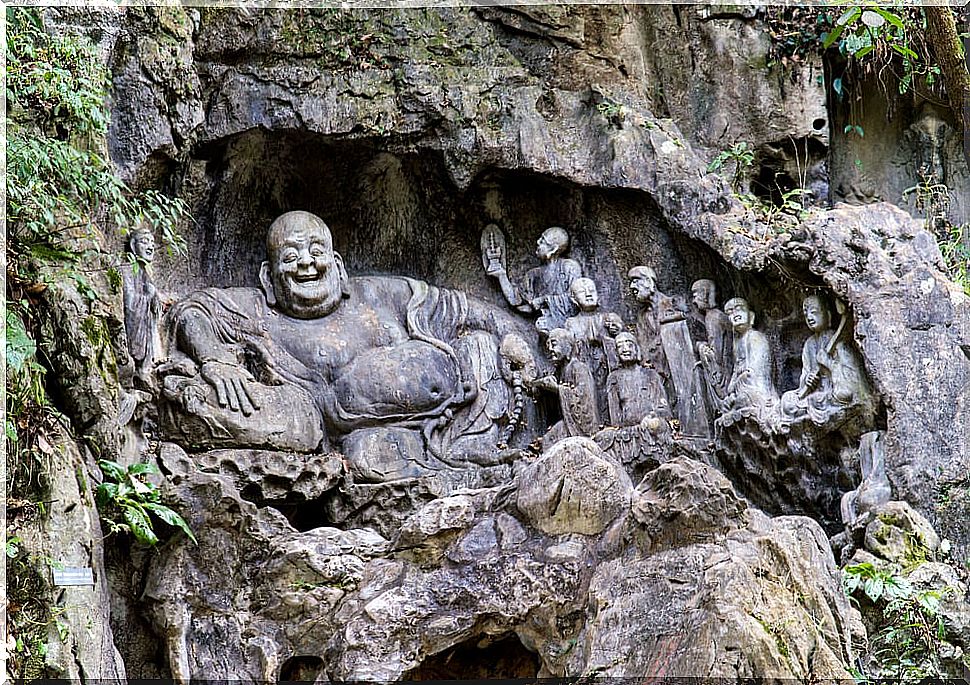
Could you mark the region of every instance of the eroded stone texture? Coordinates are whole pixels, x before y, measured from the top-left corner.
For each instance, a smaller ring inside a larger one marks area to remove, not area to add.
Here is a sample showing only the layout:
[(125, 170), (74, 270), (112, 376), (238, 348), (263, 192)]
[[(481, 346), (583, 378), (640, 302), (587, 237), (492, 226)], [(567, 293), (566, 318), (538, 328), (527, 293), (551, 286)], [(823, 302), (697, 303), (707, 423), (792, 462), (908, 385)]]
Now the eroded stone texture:
[[(723, 134), (706, 126), (708, 104), (739, 98), (718, 63), (754, 76), (747, 57), (765, 58), (754, 15), (683, 10), (692, 36), (706, 46), (694, 60), (676, 29), (681, 9), (566, 7), (336, 11), (133, 10), (123, 21), (138, 50), (115, 50), (113, 157), (131, 179), (165, 177), (192, 206), (198, 223), (185, 227), (192, 251), (187, 265), (159, 259), (157, 287), (173, 301), (199, 288), (219, 286), (225, 303), (273, 307), (258, 288), (267, 226), (283, 212), (302, 207), (327, 219), (338, 254), (384, 297), (386, 283), (423, 282), (468, 294), (502, 313), (509, 301), (480, 269), (482, 224), (495, 221), (507, 233), (507, 274), (516, 281), (535, 265), (531, 242), (551, 225), (565, 225), (574, 238), (569, 257), (588, 268), (604, 304), (632, 324), (638, 308), (622, 277), (639, 264), (664, 264), (653, 277), (667, 293), (684, 293), (697, 278), (712, 278), (731, 297), (748, 298), (776, 360), (768, 373), (781, 393), (800, 387), (798, 358), (808, 334), (798, 313), (803, 295), (788, 288), (791, 276), (846, 301), (865, 372), (882, 402), (888, 476), (898, 492), (932, 518), (938, 505), (942, 531), (965, 552), (967, 493), (968, 300), (943, 279), (933, 238), (902, 213), (885, 205), (828, 210), (780, 235), (742, 209), (687, 145), (687, 137), (711, 144)], [(353, 483), (324, 468), (301, 489), (273, 450), (247, 453), (268, 475), (233, 473), (212, 442), (187, 445), (211, 472), (172, 471), (171, 494), (200, 538), (198, 549), (177, 541), (153, 558), (144, 596), (174, 677), (277, 679), (297, 662), (335, 679), (395, 679), (414, 672), (435, 655), (509, 637), (538, 654), (538, 675), (653, 674), (846, 678), (850, 616), (821, 530), (805, 518), (768, 518), (750, 507), (711, 469), (671, 458), (674, 450), (690, 451), (678, 436), (650, 445), (649, 467), (663, 463), (636, 492), (622, 466), (586, 440), (562, 441), (537, 458), (521, 449), (498, 465), (453, 470), (443, 450), (429, 470), (409, 457), (428, 437), (411, 429), (406, 439), (380, 425), (334, 445), (359, 458)], [(773, 460), (792, 451), (781, 441), (722, 464), (734, 487), (772, 509), (835, 517), (838, 496), (852, 485), (837, 462), (846, 444), (827, 444), (822, 458)], [(80, 295), (59, 289), (47, 294), (52, 359), (74, 423), (111, 445), (118, 384), (85, 361), (98, 357), (79, 332)], [(816, 111), (780, 118), (775, 104), (739, 119), (746, 134), (765, 126), (770, 139), (794, 133), (807, 146)], [(217, 396), (181, 398), (219, 406), (215, 380), (251, 380), (214, 365), (172, 367)], [(288, 486), (322, 511), (295, 528), (270, 500)], [(474, 426), (496, 416), (480, 391), (473, 401), (429, 417)], [(336, 384), (349, 401), (381, 402), (390, 395), (357, 373)], [(470, 391), (513, 385), (496, 365), (478, 364)], [(310, 411), (300, 416), (337, 437), (374, 425), (335, 425)], [(300, 445), (252, 441), (249, 447), (326, 452), (316, 434)], [(642, 75), (679, 60), (683, 75), (650, 81)], [(724, 37), (737, 29), (757, 42), (737, 50)], [(675, 37), (676, 49), (657, 52), (649, 36)], [(196, 358), (192, 363), (232, 362), (237, 370), (258, 360)], [(649, 85), (675, 84), (665, 105)], [(401, 289), (390, 298), (398, 306), (416, 292)]]
[[(241, 499), (225, 476), (198, 472), (185, 475), (176, 492), (199, 536), (199, 547), (179, 543), (153, 559), (145, 596), (157, 630), (164, 637), (174, 675), (276, 678), (282, 665), (294, 656), (320, 659), (320, 675), (339, 680), (394, 680), (418, 671), (438, 653), (511, 635), (537, 656), (537, 676), (680, 674), (708, 673), (726, 677), (767, 673), (779, 677), (805, 677), (810, 672), (845, 678), (845, 665), (851, 663), (847, 629), (849, 613), (822, 529), (806, 518), (769, 518), (743, 504), (726, 479), (708, 466), (681, 457), (652, 473), (634, 493), (622, 473), (610, 481), (596, 464), (606, 463), (590, 441), (577, 439), (563, 442), (541, 458), (561, 462), (569, 454), (614, 491), (627, 493), (594, 527), (591, 518), (532, 508), (526, 525), (517, 520), (532, 488), (551, 493), (561, 484), (563, 472), (537, 468), (519, 473), (517, 498), (506, 487), (469, 491), (428, 502), (404, 521), (393, 542), (369, 530), (322, 527), (301, 534), (270, 508), (259, 509)], [(588, 482), (564, 496), (574, 512), (597, 512), (604, 504)], [(541, 532), (552, 524), (568, 529), (556, 535)]]

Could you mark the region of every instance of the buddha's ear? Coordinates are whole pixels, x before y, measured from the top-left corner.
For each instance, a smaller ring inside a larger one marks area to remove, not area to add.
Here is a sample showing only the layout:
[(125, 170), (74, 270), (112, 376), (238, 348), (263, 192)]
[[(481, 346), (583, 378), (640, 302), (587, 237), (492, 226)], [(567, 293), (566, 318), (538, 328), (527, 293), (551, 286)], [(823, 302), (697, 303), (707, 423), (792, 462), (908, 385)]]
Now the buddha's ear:
[(259, 279), (266, 299), (269, 306), (275, 306), (277, 302), (270, 275), (270, 266), (268, 261), (263, 261), (260, 268)]
[(338, 273), (341, 288), (341, 292), (344, 297), (349, 297), (350, 293), (349, 288), (349, 278), (347, 273), (341, 256), (337, 252), (333, 252), (334, 260)]

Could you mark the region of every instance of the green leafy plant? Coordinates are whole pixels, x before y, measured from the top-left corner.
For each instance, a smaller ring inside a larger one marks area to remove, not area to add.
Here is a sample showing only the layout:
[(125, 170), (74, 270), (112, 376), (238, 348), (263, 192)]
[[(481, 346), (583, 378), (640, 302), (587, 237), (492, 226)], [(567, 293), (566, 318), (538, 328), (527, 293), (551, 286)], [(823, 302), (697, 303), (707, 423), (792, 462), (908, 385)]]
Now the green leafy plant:
[(754, 152), (747, 142), (737, 142), (732, 147), (720, 152), (708, 166), (707, 170), (712, 173), (722, 169), (725, 165), (734, 164), (732, 183), (732, 189), (737, 193), (745, 176), (753, 165), (755, 157)]
[(945, 677), (949, 674), (946, 663), (959, 653), (946, 639), (946, 629), (941, 612), (942, 600), (950, 592), (950, 588), (918, 590), (894, 569), (878, 568), (871, 563), (865, 562), (843, 568), (843, 589), (853, 599), (865, 598), (880, 615), (879, 629), (870, 639), (871, 652), (875, 659), (878, 673), (872, 674), (880, 678), (898, 679), (904, 682), (915, 682), (927, 677)]
[[(813, 196), (812, 191), (801, 188), (795, 188), (782, 193), (778, 203), (767, 201), (751, 193), (738, 195), (739, 200), (745, 208), (754, 214), (757, 220), (776, 232), (781, 232), (808, 218), (810, 211), (800, 198)], [(768, 238), (765, 234), (762, 239)]]
[[(933, 61), (931, 51), (925, 43), (926, 15), (922, 8), (908, 7), (901, 3), (894, 5), (871, 1), (860, 4), (849, 5), (834, 21), (828, 13), (823, 13), (824, 23), (829, 28), (819, 36), (824, 50), (834, 46), (846, 57), (860, 64), (878, 65), (879, 69), (890, 68), (897, 76), (899, 93), (904, 94), (914, 89), (920, 79), (926, 87), (932, 87), (940, 79), (941, 69)], [(833, 89), (841, 99), (843, 95), (842, 78), (835, 78), (832, 83)]]
[(198, 543), (191, 529), (180, 515), (162, 503), (157, 486), (147, 480), (147, 475), (160, 473), (156, 465), (149, 463), (136, 463), (125, 468), (116, 462), (108, 460), (99, 460), (98, 464), (106, 479), (96, 489), (96, 499), (103, 519), (110, 527), (112, 533), (131, 533), (136, 540), (148, 545), (155, 545), (159, 540), (153, 526), (153, 517), (183, 531), (194, 542)]
[(36, 452), (37, 440), (54, 414), (44, 388), (43, 350), (36, 343), (42, 294), (48, 288), (73, 283), (91, 306), (99, 297), (93, 276), (117, 270), (118, 258), (104, 253), (99, 246), (104, 228), (124, 232), (144, 221), (155, 227), (169, 253), (183, 253), (186, 247), (176, 228), (186, 217), (186, 205), (153, 189), (136, 193), (117, 177), (106, 155), (105, 139), (109, 124), (108, 96), (111, 75), (94, 45), (79, 36), (47, 34), (37, 8), (7, 7), (6, 16), (7, 175), (6, 180), (6, 263), (7, 315), (8, 411), (4, 434), (15, 464), (8, 472), (15, 481), (24, 474), (37, 479), (37, 463), (28, 464), (25, 459)]
[(596, 105), (596, 109), (611, 126), (616, 127), (622, 126), (623, 121), (627, 114), (626, 108), (620, 103), (605, 95), (601, 95), (601, 99)]
[(970, 224), (953, 224), (947, 219), (953, 193), (947, 185), (939, 182), (933, 174), (921, 173), (920, 183), (903, 190), (903, 201), (911, 203), (924, 218), (926, 228), (936, 237), (946, 267), (947, 275), (970, 296)]

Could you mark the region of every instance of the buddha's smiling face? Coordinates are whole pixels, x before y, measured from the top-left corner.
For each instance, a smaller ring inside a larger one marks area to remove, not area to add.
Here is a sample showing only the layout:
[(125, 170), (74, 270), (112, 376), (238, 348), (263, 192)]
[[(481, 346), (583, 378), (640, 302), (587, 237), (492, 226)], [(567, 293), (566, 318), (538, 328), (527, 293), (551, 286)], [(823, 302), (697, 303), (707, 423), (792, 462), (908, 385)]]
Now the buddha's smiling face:
[(319, 318), (333, 312), (339, 304), (342, 295), (339, 256), (333, 250), (331, 234), (328, 228), (319, 218), (304, 213), (292, 213), (283, 217), (271, 228), (268, 243), (270, 277), (278, 308), (283, 312), (298, 318)]

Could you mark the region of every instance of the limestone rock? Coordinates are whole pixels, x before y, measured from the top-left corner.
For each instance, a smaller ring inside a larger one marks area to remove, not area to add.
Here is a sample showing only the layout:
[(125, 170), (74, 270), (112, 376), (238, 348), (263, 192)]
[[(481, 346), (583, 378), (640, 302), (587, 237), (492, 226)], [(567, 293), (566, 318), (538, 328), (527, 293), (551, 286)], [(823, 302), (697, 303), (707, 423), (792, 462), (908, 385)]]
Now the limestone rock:
[(723, 536), (730, 530), (744, 527), (749, 519), (747, 504), (739, 497), (730, 483), (724, 476), (712, 468), (690, 459), (678, 457), (647, 474), (637, 489), (633, 502), (633, 514), (653, 544), (662, 547), (674, 547), (710, 541)]
[[(23, 500), (17, 498), (24, 493), (8, 492), (7, 547), (7, 588), (8, 634), (22, 642), (23, 650), (12, 656), (20, 663), (33, 661), (32, 675), (77, 680), (126, 679), (126, 666), (117, 647), (110, 620), (113, 604), (104, 559), (105, 536), (94, 498), (94, 492), (100, 473), (91, 456), (60, 427), (53, 446), (45, 441), (49, 470), (48, 516), (22, 517)], [(90, 568), (94, 585), (52, 586), (52, 568)], [(31, 612), (37, 608), (28, 605), (47, 601), (53, 613), (48, 620)], [(31, 617), (46, 620), (39, 626), (22, 623)]]
[(933, 559), (940, 546), (941, 540), (927, 519), (905, 502), (891, 501), (874, 510), (874, 518), (865, 529), (865, 545), (868, 550), (884, 559), (897, 563), (904, 567), (910, 567), (928, 559)]
[(629, 509), (633, 488), (628, 475), (619, 465), (607, 459), (600, 448), (588, 438), (567, 438), (554, 445), (550, 450), (524, 469), (519, 476), (518, 508), (534, 526), (548, 534), (577, 533), (591, 535), (601, 532), (611, 522)]

